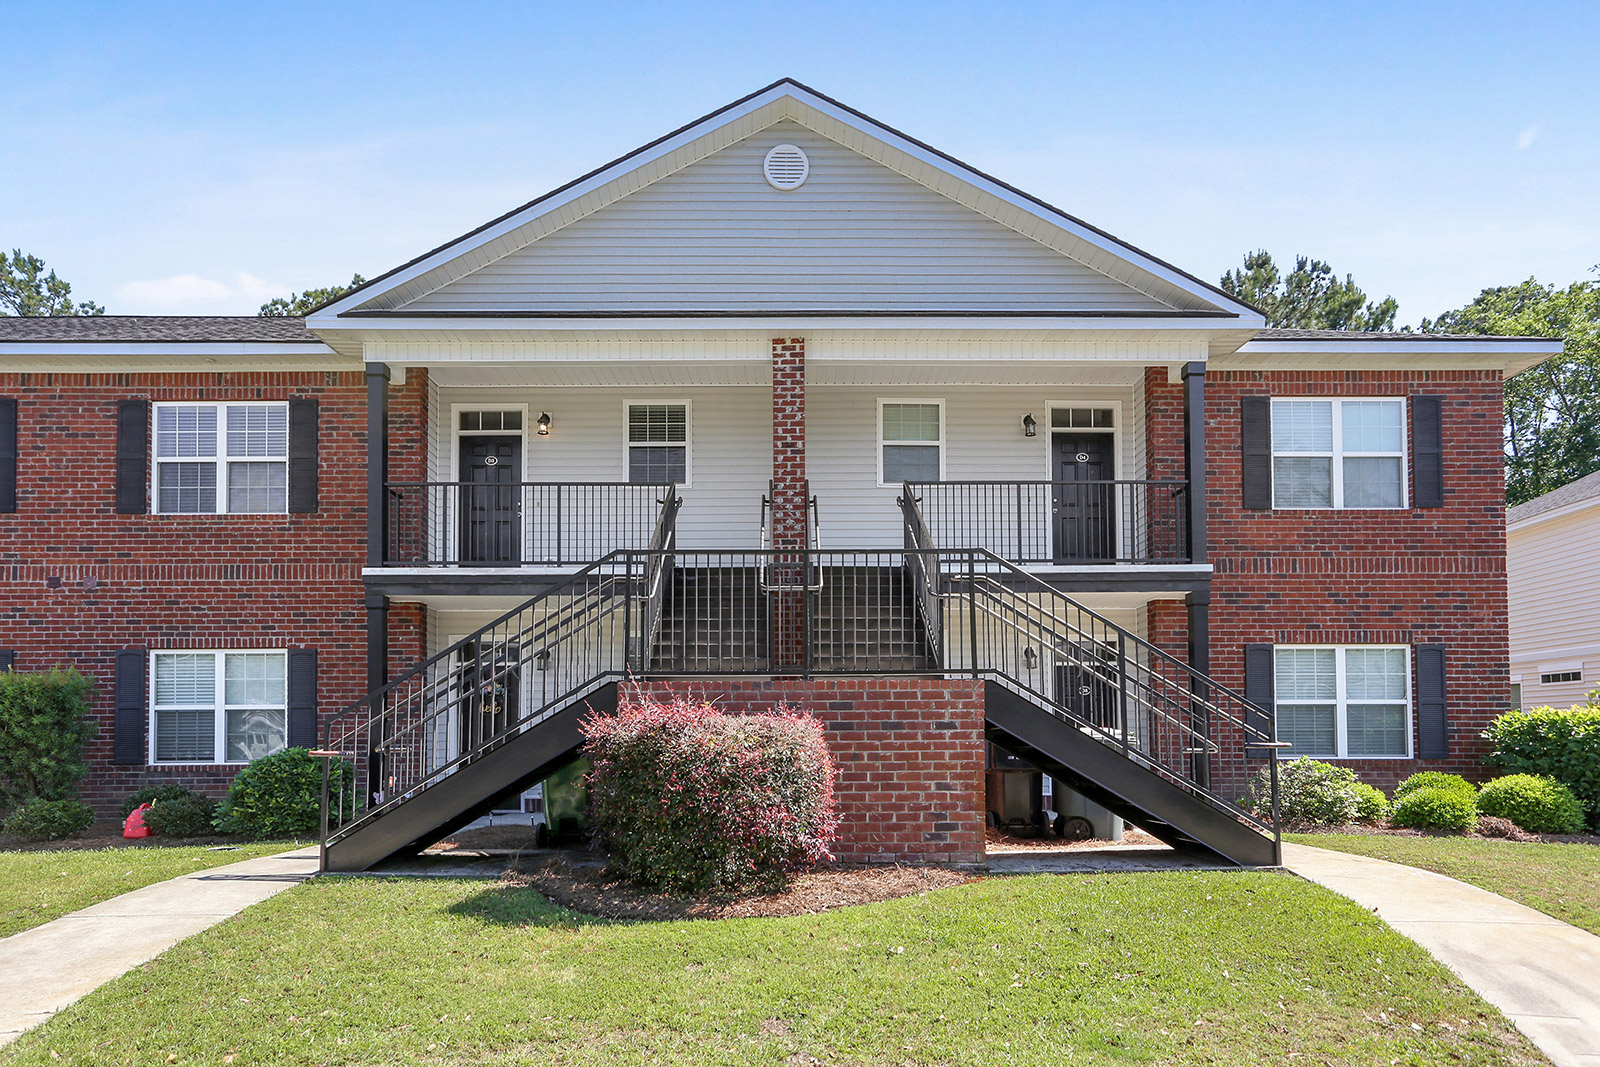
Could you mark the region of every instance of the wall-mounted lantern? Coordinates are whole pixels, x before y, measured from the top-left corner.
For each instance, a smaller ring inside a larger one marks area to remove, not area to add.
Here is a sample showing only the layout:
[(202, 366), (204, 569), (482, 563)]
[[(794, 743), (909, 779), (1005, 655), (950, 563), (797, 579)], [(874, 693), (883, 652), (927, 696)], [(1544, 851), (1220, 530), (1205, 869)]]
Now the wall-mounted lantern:
[(1031, 413), (1023, 416), (1022, 425), (1024, 436), (1030, 438), (1035, 437), (1037, 433), (1037, 423), (1035, 418)]
[(1038, 660), (1038, 655), (1035, 649), (1031, 645), (1025, 647), (1023, 651), (1023, 657), (1025, 668), (1030, 671), (1034, 670), (1037, 666)]
[(549, 436), (552, 423), (552, 417), (547, 411), (539, 415), (536, 423), (537, 429), (537, 434), (541, 436)]

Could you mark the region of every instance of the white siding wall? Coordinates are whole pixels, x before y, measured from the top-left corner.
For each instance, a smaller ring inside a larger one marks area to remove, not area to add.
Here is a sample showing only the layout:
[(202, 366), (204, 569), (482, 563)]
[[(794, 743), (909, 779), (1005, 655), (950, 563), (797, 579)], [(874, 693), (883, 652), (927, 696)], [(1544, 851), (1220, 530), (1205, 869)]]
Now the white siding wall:
[[(1547, 705), (1563, 707), (1582, 702), (1588, 691), (1600, 687), (1600, 506), (1600, 502), (1581, 511), (1521, 528), (1509, 527), (1507, 548), (1511, 673), (1521, 675), (1524, 708)], [(1582, 664), (1582, 681), (1541, 685), (1539, 673)]]
[[(881, 387), (814, 387), (807, 390), (807, 471), (813, 493), (817, 496), (824, 549), (897, 548), (902, 544), (901, 518), (895, 503), (900, 487), (878, 487), (877, 399), (943, 399), (945, 403), (945, 480), (1045, 480), (1049, 478), (1049, 407), (1052, 402), (1087, 404), (1121, 401), (1121, 417), (1126, 421), (1137, 399), (1132, 389), (1111, 387), (981, 387), (885, 386)], [(1135, 477), (1134, 435), (1122, 430), (1119, 477)], [(1030, 412), (1039, 422), (1037, 437), (1023, 437), (1020, 419)]]
[[(968, 310), (1161, 310), (1166, 305), (799, 125), (785, 120), (405, 305), (406, 310)], [(801, 188), (784, 193), (767, 185), (761, 161), (772, 146), (786, 142), (800, 145), (811, 159), (811, 175)]]
[[(681, 491), (684, 502), (678, 523), (680, 543), (683, 547), (754, 547), (757, 541), (760, 501), (771, 477), (771, 389), (742, 387), (540, 388), (507, 388), (491, 390), (440, 389), (443, 417), (432, 421), (434, 470), (451, 471), (455, 405), (491, 408), (527, 404), (530, 423), (542, 411), (553, 417), (552, 434), (543, 438), (526, 428), (525, 482), (625, 482), (624, 404), (629, 401), (688, 400), (691, 405), (691, 485)], [(457, 480), (454, 471), (445, 480)]]

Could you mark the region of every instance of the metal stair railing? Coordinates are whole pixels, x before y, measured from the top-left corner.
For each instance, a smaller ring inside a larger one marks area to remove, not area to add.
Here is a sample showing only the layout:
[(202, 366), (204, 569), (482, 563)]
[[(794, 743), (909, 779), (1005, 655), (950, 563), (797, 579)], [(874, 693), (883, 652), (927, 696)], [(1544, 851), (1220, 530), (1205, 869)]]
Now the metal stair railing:
[[(908, 571), (919, 580), (918, 603), (925, 618), (940, 618), (938, 658), (946, 671), (991, 679), (1119, 752), (1130, 760), (1190, 794), (1210, 802), (1251, 827), (1279, 839), (1277, 760), (1273, 717), (1240, 695), (1145, 639), (1075, 601), (1037, 577), (985, 549), (940, 549), (934, 542), (909, 484), (899, 500), (904, 522)], [(1270, 815), (1261, 818), (1210, 787), (1208, 771), (1214, 758), (1252, 753), (1265, 753), (1270, 791)]]
[(325, 723), (323, 755), (351, 760), (355, 764), (354, 799), (328, 795), (329, 783), (324, 781), (324, 848), (426, 790), (516, 734), (533, 727), (610, 681), (625, 678), (649, 644), (646, 634), (659, 625), (680, 501), (674, 488), (668, 486), (652, 541), (653, 551), (614, 551), (419, 663)]

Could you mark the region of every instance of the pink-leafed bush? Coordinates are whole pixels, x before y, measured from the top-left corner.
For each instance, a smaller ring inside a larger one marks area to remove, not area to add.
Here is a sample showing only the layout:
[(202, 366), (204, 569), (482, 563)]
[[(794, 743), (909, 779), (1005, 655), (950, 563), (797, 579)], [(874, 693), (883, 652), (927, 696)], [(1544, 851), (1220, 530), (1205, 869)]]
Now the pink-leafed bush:
[(831, 857), (828, 848), (837, 826), (833, 792), (835, 773), (819, 721), (783, 707), (767, 714), (731, 715), (682, 699), (666, 703), (640, 697), (627, 701), (616, 716), (590, 716), (583, 728), (593, 769), (588, 778), (590, 817), (622, 874), (639, 884), (681, 893), (780, 887), (794, 870)]

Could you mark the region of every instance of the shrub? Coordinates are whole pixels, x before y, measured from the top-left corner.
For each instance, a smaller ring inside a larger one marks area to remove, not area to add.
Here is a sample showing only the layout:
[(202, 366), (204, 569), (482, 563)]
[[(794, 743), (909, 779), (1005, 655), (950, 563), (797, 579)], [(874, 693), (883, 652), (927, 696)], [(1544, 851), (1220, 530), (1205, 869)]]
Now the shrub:
[(87, 770), (83, 754), (84, 744), (95, 734), (95, 725), (89, 717), (89, 696), (94, 685), (91, 679), (72, 669), (31, 673), (0, 672), (0, 804), (13, 807), (31, 799), (62, 800), (72, 796)]
[(1592, 704), (1561, 710), (1545, 707), (1529, 712), (1512, 712), (1497, 718), (1483, 735), (1493, 746), (1489, 762), (1509, 772), (1548, 776), (1566, 785), (1586, 808), (1590, 819), (1600, 821), (1600, 708)]
[(94, 814), (87, 804), (74, 799), (52, 799), (32, 798), (21, 803), (4, 822), (5, 833), (33, 841), (48, 841), (71, 836), (88, 828), (94, 822)]
[(589, 780), (589, 814), (623, 875), (639, 883), (678, 893), (781, 885), (791, 870), (829, 857), (827, 848), (837, 824), (833, 799), (834, 771), (821, 726), (815, 719), (783, 709), (769, 714), (731, 716), (681, 699), (668, 704), (633, 699), (614, 717), (591, 716), (584, 724), (587, 754), (594, 764)]
[(1371, 825), (1381, 823), (1388, 817), (1390, 810), (1389, 800), (1382, 791), (1369, 784), (1357, 781), (1353, 786), (1356, 798), (1355, 822)]
[(1420, 829), (1463, 832), (1477, 825), (1478, 815), (1473, 795), (1452, 788), (1433, 786), (1415, 789), (1396, 799), (1390, 815), (1390, 823), (1395, 826)]
[[(216, 817), (216, 825), (224, 832), (260, 838), (289, 837), (319, 832), (322, 773), (321, 761), (303, 748), (291, 748), (255, 761), (240, 771), (233, 781)], [(338, 794), (339, 776), (343, 775), (347, 804), (353, 797), (353, 767), (347, 760), (336, 760), (330, 769), (332, 790)]]
[(181, 799), (196, 795), (191, 789), (176, 783), (162, 783), (142, 788), (125, 799), (122, 805), (121, 816), (124, 820), (139, 806), (146, 803), (164, 803)]
[(1424, 789), (1442, 789), (1470, 797), (1476, 797), (1477, 788), (1461, 776), (1437, 771), (1425, 771), (1414, 774), (1403, 781), (1394, 789), (1393, 798), (1396, 803), (1409, 794)]
[(180, 838), (205, 836), (214, 833), (214, 821), (217, 804), (209, 798), (191, 793), (185, 796), (155, 801), (145, 815), (145, 824), (155, 835)]
[(1522, 829), (1536, 833), (1568, 834), (1581, 832), (1584, 827), (1584, 812), (1581, 804), (1569, 788), (1551, 777), (1526, 774), (1514, 774), (1495, 779), (1485, 784), (1478, 797), (1478, 808), (1483, 814), (1508, 819)]
[[(1353, 772), (1346, 768), (1302, 757), (1278, 766), (1280, 819), (1287, 825), (1310, 825), (1337, 826), (1356, 821), (1362, 808), (1361, 785)], [(1245, 805), (1257, 815), (1270, 815), (1270, 767), (1263, 767), (1254, 781)]]

